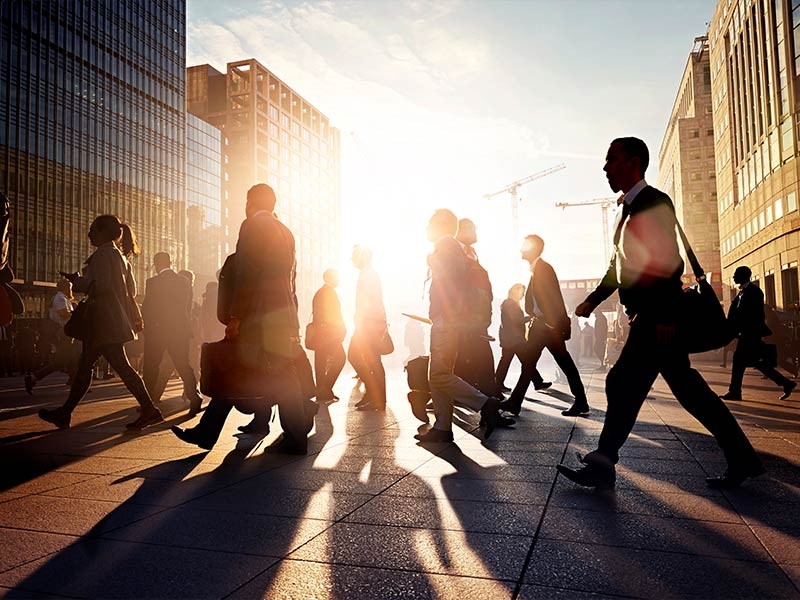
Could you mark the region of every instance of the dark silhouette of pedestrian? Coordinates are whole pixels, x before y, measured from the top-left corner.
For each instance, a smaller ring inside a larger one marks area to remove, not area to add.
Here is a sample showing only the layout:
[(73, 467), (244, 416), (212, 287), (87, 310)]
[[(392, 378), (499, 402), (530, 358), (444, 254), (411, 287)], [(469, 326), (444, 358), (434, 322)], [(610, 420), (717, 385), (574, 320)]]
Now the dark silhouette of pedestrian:
[(720, 397), (724, 400), (742, 400), (742, 382), (746, 368), (751, 367), (755, 368), (784, 390), (780, 400), (786, 400), (797, 385), (780, 373), (765, 355), (766, 346), (762, 338), (773, 334), (766, 324), (763, 291), (751, 282), (751, 270), (745, 266), (738, 266), (732, 277), (741, 290), (731, 303), (727, 318), (730, 330), (737, 340), (733, 357), (731, 377), (728, 392)]
[(467, 258), (467, 287), (465, 307), (465, 319), (462, 329), (458, 355), (454, 371), (456, 375), (488, 396), (499, 397), (500, 391), (495, 380), (494, 358), (487, 327), (491, 326), (493, 293), (491, 282), (487, 271), (481, 264), (474, 246), (478, 241), (476, 225), (469, 219), (459, 219), (456, 239), (461, 246)]
[(594, 353), (600, 363), (601, 368), (606, 366), (605, 355), (606, 348), (608, 337), (608, 319), (602, 311), (596, 311), (595, 314), (594, 339)]
[(197, 388), (197, 377), (190, 363), (190, 342), (193, 337), (190, 312), (192, 308), (192, 288), (190, 282), (173, 270), (170, 255), (165, 252), (157, 252), (153, 258), (153, 265), (156, 275), (146, 281), (142, 313), (144, 318), (145, 336), (143, 362), (144, 380), (153, 401), (158, 402), (163, 394), (164, 386), (159, 380), (160, 366), (165, 353), (169, 356), (183, 383), (184, 393), (190, 402), (189, 415), (193, 416), (201, 411), (202, 399)]
[(333, 388), (344, 366), (346, 360), (343, 342), (346, 332), (340, 301), (336, 291), (339, 284), (339, 275), (336, 270), (328, 269), (323, 274), (324, 285), (315, 293), (312, 302), (313, 325), (315, 329), (314, 368), (316, 380), (316, 396), (318, 401), (327, 404), (340, 399), (333, 393)]
[(499, 414), (500, 399), (486, 395), (456, 375), (454, 371), (458, 356), (461, 330), (468, 317), (467, 296), (470, 290), (468, 275), (468, 259), (456, 238), (458, 220), (455, 214), (445, 208), (435, 211), (428, 224), (427, 237), (434, 245), (434, 251), (428, 258), (430, 273), (430, 305), (429, 316), (432, 322), (430, 349), (429, 384), (434, 407), (435, 423), (431, 429), (414, 437), (422, 442), (453, 442), (452, 423), (455, 403), (481, 413), (481, 423), (485, 428), (485, 438), (489, 437), (497, 426), (511, 426), (515, 422)]
[(530, 263), (531, 277), (526, 293), (525, 302), (526, 312), (531, 318), (524, 355), (522, 372), (518, 382), (507, 401), (503, 402), (502, 409), (519, 415), (525, 394), (534, 377), (533, 372), (543, 350), (547, 348), (566, 377), (574, 399), (573, 405), (561, 413), (567, 416), (584, 416), (590, 411), (580, 374), (566, 346), (566, 342), (571, 336), (571, 322), (566, 310), (558, 278), (552, 266), (541, 258), (545, 243), (538, 235), (530, 235), (525, 238), (521, 253), (522, 257)]
[(737, 422), (724, 403), (690, 364), (687, 351), (677, 335), (677, 324), (680, 318), (683, 264), (678, 247), (674, 207), (669, 196), (645, 183), (644, 177), (649, 161), (649, 153), (644, 141), (630, 137), (613, 140), (608, 151), (604, 168), (611, 190), (625, 194), (621, 197), (622, 211), (614, 237), (614, 256), (607, 272), (598, 286), (575, 310), (579, 316), (586, 317), (616, 290), (631, 320), (627, 340), (619, 358), (606, 378), (607, 410), (597, 449), (581, 459), (583, 466), (576, 470), (561, 464), (557, 469), (572, 481), (587, 487), (609, 487), (614, 485), (619, 452), (632, 431), (641, 407), (657, 376), (661, 374), (681, 405), (714, 435), (729, 464), (724, 476), (707, 479), (712, 487), (732, 488), (764, 472), (762, 463)]
[[(522, 364), (526, 340), (526, 325), (528, 320), (519, 304), (524, 297), (526, 288), (523, 284), (516, 283), (509, 289), (508, 296), (501, 304), (501, 323), (499, 331), (499, 339), (502, 352), (495, 374), (496, 383), (500, 391), (512, 391), (505, 386), (505, 380), (512, 361), (515, 355)], [(545, 382), (535, 367), (532, 372), (532, 380), (536, 390), (543, 390), (551, 387), (551, 382)]]
[[(296, 275), (295, 240), (291, 232), (274, 214), (276, 199), (273, 189), (265, 184), (256, 184), (247, 193), (246, 218), (241, 226), (236, 248), (233, 282), (230, 292), (230, 306), (226, 307), (227, 317), (226, 339), (231, 340), (231, 351), (236, 353), (240, 363), (267, 370), (271, 389), (265, 389), (257, 414), (268, 414), (270, 403), (277, 402), (284, 436), (272, 450), (292, 454), (305, 454), (307, 450), (308, 418), (305, 411), (301, 385), (296, 366), (297, 352), (301, 353), (295, 281)], [(197, 427), (186, 429), (172, 427), (173, 434), (185, 442), (209, 449), (215, 444), (234, 404), (231, 398), (212, 397)]]
[(154, 405), (142, 380), (129, 363), (123, 345), (136, 337), (135, 330), (140, 328), (138, 310), (134, 312), (131, 304), (136, 295), (136, 284), (130, 265), (114, 241), (124, 238), (123, 243), (135, 254), (139, 254), (132, 230), (123, 227), (119, 219), (113, 215), (101, 215), (96, 218), (90, 227), (88, 236), (90, 241), (97, 249), (87, 260), (83, 274), (64, 274), (71, 282), (75, 291), (86, 293), (89, 306), (87, 324), (80, 356), (68, 397), (64, 405), (54, 410), (44, 409), (39, 411), (39, 417), (61, 428), (69, 428), (72, 412), (85, 395), (90, 386), (93, 367), (99, 356), (104, 356), (139, 403), (141, 411), (139, 417), (125, 426), (130, 429), (140, 429), (164, 421), (161, 413)]
[(38, 381), (57, 371), (64, 371), (72, 378), (75, 369), (73, 347), (73, 340), (65, 335), (63, 328), (69, 319), (73, 310), (72, 284), (67, 279), (62, 279), (57, 284), (57, 292), (52, 301), (47, 316), (52, 324), (52, 339), (55, 350), (53, 360), (34, 372), (26, 374), (24, 380), (25, 389), (28, 394), (32, 394), (32, 390)]
[(385, 372), (382, 362), (382, 352), (388, 335), (388, 331), (380, 278), (372, 265), (372, 252), (368, 248), (356, 246), (352, 254), (352, 262), (359, 272), (356, 290), (355, 327), (348, 351), (348, 359), (365, 387), (364, 397), (357, 405), (358, 410), (369, 410), (384, 411), (386, 403), (386, 383)]

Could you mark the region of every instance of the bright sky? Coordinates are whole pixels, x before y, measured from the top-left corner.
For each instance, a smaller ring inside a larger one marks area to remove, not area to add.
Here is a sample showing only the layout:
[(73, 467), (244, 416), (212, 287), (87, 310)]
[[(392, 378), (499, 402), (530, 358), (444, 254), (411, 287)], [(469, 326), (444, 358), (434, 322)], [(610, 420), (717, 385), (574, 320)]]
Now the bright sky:
[(656, 183), (658, 150), (694, 36), (704, 35), (716, 2), (712, 0), (607, 0), (467, 1), (261, 2), (188, 0), (188, 65), (209, 63), (224, 71), (226, 61), (255, 57), (323, 111), (342, 132), (343, 276), (353, 243), (372, 244), (387, 294), (397, 298), (396, 310), (425, 310), (421, 297), (428, 246), (424, 238), (425, 223), (435, 207), (447, 207), (478, 222), (480, 259), (492, 277), (496, 296), (503, 298), (512, 282), (526, 279), (525, 265), (518, 260), (519, 240), (512, 240), (508, 198), (485, 201), (482, 196), (513, 181), (563, 162), (567, 169), (521, 188), (520, 233), (539, 233), (546, 241), (545, 255), (562, 278), (598, 277), (604, 270), (600, 208), (557, 209), (553, 203), (582, 201), (611, 195), (601, 168), (609, 140), (621, 135), (641, 136), (649, 145), (653, 163), (647, 178)]

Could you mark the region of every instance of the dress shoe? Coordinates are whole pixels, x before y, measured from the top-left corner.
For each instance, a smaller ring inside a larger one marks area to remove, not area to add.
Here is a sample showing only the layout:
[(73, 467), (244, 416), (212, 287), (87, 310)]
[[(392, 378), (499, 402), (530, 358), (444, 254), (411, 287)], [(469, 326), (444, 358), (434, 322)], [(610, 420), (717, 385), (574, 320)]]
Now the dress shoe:
[(131, 430), (140, 430), (152, 425), (153, 425), (163, 422), (164, 418), (159, 410), (153, 406), (152, 407), (143, 409), (139, 417), (135, 420), (125, 425), (125, 428)]
[(238, 431), (248, 434), (261, 434), (264, 436), (268, 435), (270, 431), (270, 423), (269, 418), (265, 418), (256, 416), (249, 423), (237, 427)]
[(764, 474), (766, 470), (760, 461), (752, 464), (746, 467), (729, 467), (722, 476), (714, 477), (710, 477), (706, 479), (707, 484), (714, 489), (733, 489), (737, 488), (746, 480), (750, 478), (754, 478)]
[(450, 443), (454, 439), (452, 431), (446, 431), (433, 428), (424, 433), (417, 434), (413, 437), (421, 442), (426, 443)]
[(586, 401), (580, 402), (576, 401), (570, 408), (561, 412), (563, 416), (573, 417), (578, 416), (588, 416), (590, 409), (589, 405)]
[(507, 412), (516, 416), (519, 416), (521, 409), (521, 403), (518, 403), (510, 400), (504, 400), (499, 403), (499, 411)]
[(198, 414), (203, 411), (202, 402), (202, 397), (198, 397), (190, 401), (190, 405), (188, 413), (190, 417), (196, 416)]
[(306, 421), (306, 434), (310, 433), (314, 426), (315, 418), (319, 410), (319, 404), (311, 400), (305, 400), (305, 410), (304, 410)]
[(40, 409), (38, 415), (41, 419), (55, 425), (60, 429), (66, 429), (70, 427), (71, 415), (61, 409), (56, 409), (52, 410), (46, 409)]
[(407, 397), (411, 407), (412, 413), (417, 419), (424, 423), (428, 423), (429, 419), (426, 408), (430, 395), (428, 392), (413, 390), (409, 392)]
[(24, 378), (24, 384), (25, 390), (27, 394), (32, 395), (33, 388), (36, 382), (34, 378), (31, 374), (26, 374)]
[(726, 394), (720, 395), (720, 399), (728, 401), (741, 401), (742, 399), (741, 394), (735, 394), (731, 392), (727, 392)]
[[(783, 400), (788, 399), (797, 385), (795, 382), (790, 382), (788, 385), (784, 386), (784, 394), (778, 399)], [(27, 390), (27, 384), (26, 387)]]
[(593, 453), (584, 457), (578, 455), (579, 460), (585, 465), (578, 469), (573, 469), (563, 464), (557, 465), (557, 471), (576, 484), (586, 487), (590, 487), (600, 489), (608, 489), (614, 487), (616, 478), (615, 469), (613, 463), (607, 458), (597, 453)]
[(513, 391), (508, 387), (504, 385), (501, 385), (500, 388), (501, 392), (506, 393)]
[(509, 427), (515, 424), (515, 420), (500, 416), (500, 402), (499, 398), (489, 397), (480, 412), (481, 414), (481, 424), (485, 426), (484, 439), (488, 440), (494, 430), (498, 427)]
[(184, 442), (194, 445), (206, 450), (211, 450), (215, 442), (209, 441), (198, 434), (195, 428), (190, 428), (184, 429), (178, 426), (172, 426), (170, 429), (174, 435)]
[(534, 385), (534, 390), (539, 391), (545, 390), (551, 387), (552, 386), (552, 382), (543, 382), (537, 385)]

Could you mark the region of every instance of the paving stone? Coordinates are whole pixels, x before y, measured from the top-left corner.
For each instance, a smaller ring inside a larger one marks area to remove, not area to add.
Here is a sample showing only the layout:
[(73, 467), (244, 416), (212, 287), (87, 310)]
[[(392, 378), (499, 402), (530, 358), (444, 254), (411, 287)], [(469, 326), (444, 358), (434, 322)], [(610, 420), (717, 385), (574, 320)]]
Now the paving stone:
[(497, 465), (484, 467), (473, 462), (468, 466), (460, 464), (451, 464), (445, 461), (435, 460), (427, 463), (414, 471), (414, 475), (427, 478), (434, 477), (448, 477), (458, 479), (546, 482), (551, 482), (555, 479), (557, 472), (554, 463), (548, 466), (538, 465)]
[(502, 502), (532, 504), (545, 504), (551, 485), (543, 483), (469, 480), (456, 478), (447, 479), (410, 477), (406, 477), (385, 491), (385, 495), (392, 495), (428, 498), (432, 497), (447, 498), (451, 500), (467, 500), (485, 502)]
[(231, 600), (282, 598), (325, 599), (332, 598), (356, 598), (366, 600), (446, 599), (463, 600), (510, 599), (514, 588), (513, 584), (484, 579), (395, 570), (324, 564), (285, 559), (232, 595)]
[(770, 561), (770, 557), (749, 527), (741, 523), (725, 523), (624, 513), (603, 513), (550, 507), (547, 511), (540, 533), (540, 537), (568, 541), (579, 540), (588, 544), (597, 544), (654, 550), (659, 550), (754, 561)]
[(43, 496), (27, 496), (0, 504), (0, 527), (18, 528), (44, 532), (59, 533), (71, 535), (95, 535), (151, 515), (163, 509), (154, 506), (132, 505), (93, 500), (77, 499), (67, 499)]
[(48, 555), (54, 552), (60, 551), (79, 540), (77, 537), (64, 535), (29, 531), (17, 529), (0, 528), (0, 571), (5, 571)]
[(770, 554), (774, 557), (775, 561), (781, 564), (796, 565), (800, 566), (800, 523), (795, 522), (796, 527), (776, 528), (757, 526), (752, 527), (755, 534)]
[(601, 600), (621, 598), (623, 597), (606, 594), (599, 594), (569, 589), (560, 589), (557, 587), (549, 587), (525, 584), (521, 586), (520, 592), (516, 599), (521, 600)]
[(477, 532), (533, 536), (539, 524), (543, 510), (542, 506), (533, 505), (507, 504), (421, 498), (382, 495), (371, 500), (346, 517), (344, 521), (369, 524), (436, 529), (452, 529)]
[(318, 490), (301, 490), (286, 488), (278, 488), (271, 485), (268, 479), (263, 478), (256, 481), (248, 481), (231, 486), (209, 495), (198, 498), (188, 503), (186, 507), (249, 514), (258, 514), (330, 520), (339, 520), (375, 496), (368, 494), (354, 494), (342, 492), (331, 492), (326, 489)]
[(281, 557), (318, 534), (330, 526), (330, 521), (261, 515), (198, 510), (183, 507), (168, 510), (125, 527), (120, 528), (103, 535), (108, 539), (229, 552)]
[(0, 574), (0, 585), (13, 586), (20, 590), (76, 597), (107, 598), (198, 598), (222, 598), (270, 567), (277, 559), (264, 557), (114, 541), (93, 539), (80, 542), (59, 553)]
[(735, 560), (678, 553), (595, 545), (557, 540), (540, 540), (535, 547), (525, 578), (526, 582), (545, 586), (557, 580), (564, 588), (605, 594), (654, 598), (677, 598), (691, 596), (705, 598), (798, 598), (798, 593), (776, 564)]
[(73, 473), (80, 473), (100, 475), (108, 475), (151, 464), (146, 461), (132, 459), (105, 457), (107, 456), (87, 456), (68, 463), (58, 468), (57, 471)]
[(311, 490), (317, 490), (327, 487), (330, 491), (369, 494), (377, 494), (401, 479), (403, 475), (373, 474), (363, 477), (360, 473), (338, 472), (323, 470), (301, 470), (293, 469), (289, 466), (274, 470), (264, 475), (274, 487)]
[(293, 559), (372, 567), (378, 567), (488, 578), (516, 580), (520, 575), (524, 560), (531, 543), (531, 538), (449, 530), (432, 530), (398, 527), (391, 527), (345, 523), (337, 523), (289, 556)]

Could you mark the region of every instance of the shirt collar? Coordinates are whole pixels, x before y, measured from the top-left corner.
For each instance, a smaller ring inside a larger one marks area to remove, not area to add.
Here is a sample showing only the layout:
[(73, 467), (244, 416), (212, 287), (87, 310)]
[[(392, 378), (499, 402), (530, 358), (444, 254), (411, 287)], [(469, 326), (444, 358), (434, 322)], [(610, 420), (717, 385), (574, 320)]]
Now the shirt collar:
[(541, 259), (541, 256), (539, 256), (530, 263), (530, 270), (532, 274), (536, 266)]
[(157, 272), (157, 275), (159, 275), (164, 272), (167, 271), (174, 271), (171, 267), (167, 267), (163, 269), (162, 269)]
[(250, 218), (254, 218), (262, 214), (267, 214), (271, 216), (273, 215), (272, 211), (264, 210), (259, 210), (250, 217)]
[(640, 179), (624, 196), (624, 202), (630, 206), (634, 200), (637, 195), (648, 185), (644, 179)]

